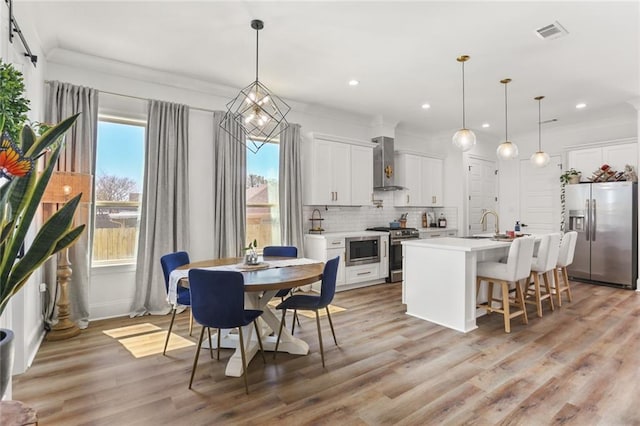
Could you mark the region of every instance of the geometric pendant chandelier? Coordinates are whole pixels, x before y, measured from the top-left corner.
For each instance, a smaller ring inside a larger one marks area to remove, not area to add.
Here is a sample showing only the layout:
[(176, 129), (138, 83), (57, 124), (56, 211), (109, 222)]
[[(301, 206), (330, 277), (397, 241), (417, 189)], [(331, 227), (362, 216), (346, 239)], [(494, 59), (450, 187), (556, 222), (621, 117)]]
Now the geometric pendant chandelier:
[(541, 101), (545, 96), (538, 96), (533, 99), (538, 100), (538, 133), (539, 137), (538, 146), (538, 151), (533, 154), (530, 158), (531, 163), (535, 166), (540, 168), (544, 167), (548, 165), (550, 161), (550, 157), (548, 153), (542, 151), (541, 146)]
[[(264, 23), (260, 20), (251, 20), (251, 26), (256, 32), (256, 77), (254, 82), (242, 89), (238, 95), (226, 105), (227, 111), (220, 125), (234, 140), (245, 145), (251, 152), (256, 153), (264, 144), (274, 140), (289, 125), (285, 118), (290, 109), (289, 105), (272, 92), (263, 84), (258, 79), (259, 40), (258, 35), (260, 30), (264, 28)], [(237, 132), (232, 130), (238, 126), (244, 130), (246, 141)]]
[(465, 127), (465, 92), (464, 69), (464, 63), (471, 58), (467, 55), (463, 55), (457, 58), (457, 61), (462, 64), (462, 128), (455, 133), (452, 139), (453, 145), (463, 152), (470, 150), (476, 143), (476, 137), (474, 133)]
[(507, 93), (507, 85), (512, 81), (509, 77), (500, 81), (500, 83), (504, 84), (505, 92), (505, 141), (499, 145), (496, 151), (497, 156), (499, 159), (506, 160), (514, 159), (518, 157), (518, 149), (517, 145), (508, 140), (508, 116)]

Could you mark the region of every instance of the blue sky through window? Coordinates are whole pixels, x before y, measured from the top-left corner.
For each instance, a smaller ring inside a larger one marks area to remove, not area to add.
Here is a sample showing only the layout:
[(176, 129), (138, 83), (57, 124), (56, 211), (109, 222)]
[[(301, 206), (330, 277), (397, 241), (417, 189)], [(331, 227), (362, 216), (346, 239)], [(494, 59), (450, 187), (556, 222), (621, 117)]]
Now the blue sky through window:
[(145, 127), (111, 122), (99, 121), (98, 126), (98, 139), (96, 159), (96, 173), (97, 177), (104, 175), (113, 175), (127, 177), (133, 179), (137, 184), (137, 191), (142, 192), (144, 168), (144, 157)]
[(247, 151), (247, 173), (250, 174), (261, 175), (268, 179), (278, 179), (279, 157), (279, 144), (267, 143), (261, 147), (259, 151), (255, 154), (248, 150)]

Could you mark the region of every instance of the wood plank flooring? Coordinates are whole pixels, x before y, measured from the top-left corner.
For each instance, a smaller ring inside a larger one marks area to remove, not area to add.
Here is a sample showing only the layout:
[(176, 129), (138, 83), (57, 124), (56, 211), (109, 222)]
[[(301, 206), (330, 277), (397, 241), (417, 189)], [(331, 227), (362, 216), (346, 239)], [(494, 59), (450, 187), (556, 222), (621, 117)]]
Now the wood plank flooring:
[[(640, 410), (637, 404), (640, 386), (640, 293), (573, 282), (574, 300), (551, 313), (545, 305), (543, 319), (536, 318), (533, 306), (529, 308), (529, 326), (514, 319), (511, 334), (504, 334), (502, 315), (493, 314), (478, 319), (478, 329), (465, 335), (403, 314), (400, 284), (388, 284), (338, 293), (333, 303), (348, 310), (332, 315), (340, 347), (334, 346), (326, 319), (322, 319), (326, 364), (326, 370), (321, 365), (315, 319), (301, 317), (295, 334), (310, 343), (310, 356), (278, 355), (275, 361), (269, 351), (266, 365), (256, 356), (249, 366), (249, 396), (245, 395), (242, 379), (225, 377), (224, 371), (231, 349), (222, 349), (220, 362), (211, 360), (207, 352), (202, 352), (192, 391), (187, 388), (195, 347), (188, 347), (135, 359), (117, 340), (104, 334), (103, 330), (150, 322), (166, 331), (171, 316), (115, 319), (93, 322), (80, 336), (68, 341), (44, 342), (30, 370), (14, 378), (13, 397), (37, 409), (41, 425), (157, 425), (162, 424), (215, 425), (219, 424), (416, 425), (465, 424), (546, 425), (550, 424), (601, 425), (640, 425)], [(174, 333), (188, 338), (188, 311), (177, 316)], [(200, 331), (195, 327), (193, 341)]]

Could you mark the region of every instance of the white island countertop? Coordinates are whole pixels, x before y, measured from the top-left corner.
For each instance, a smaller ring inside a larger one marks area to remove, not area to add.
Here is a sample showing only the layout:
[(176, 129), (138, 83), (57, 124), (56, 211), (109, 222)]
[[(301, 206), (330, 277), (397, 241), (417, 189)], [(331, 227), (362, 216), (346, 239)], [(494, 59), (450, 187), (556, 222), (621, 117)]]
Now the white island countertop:
[(457, 237), (446, 237), (444, 238), (412, 240), (403, 240), (402, 243), (405, 246), (409, 246), (423, 248), (427, 248), (444, 250), (463, 251), (467, 252), (488, 250), (507, 247), (510, 247), (510, 242), (504, 241), (496, 241), (489, 238), (481, 238), (477, 239)]

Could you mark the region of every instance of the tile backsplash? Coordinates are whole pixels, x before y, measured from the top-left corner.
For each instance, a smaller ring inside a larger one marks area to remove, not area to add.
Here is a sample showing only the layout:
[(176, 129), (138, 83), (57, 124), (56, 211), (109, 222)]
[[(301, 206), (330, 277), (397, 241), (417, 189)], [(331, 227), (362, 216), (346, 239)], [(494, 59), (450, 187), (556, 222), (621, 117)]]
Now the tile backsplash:
[(430, 208), (424, 207), (393, 207), (394, 193), (388, 192), (375, 192), (375, 199), (382, 201), (383, 207), (369, 206), (354, 207), (348, 206), (303, 206), (303, 213), (305, 222), (304, 232), (308, 233), (311, 226), (310, 218), (314, 209), (318, 209), (323, 219), (322, 224), (325, 233), (334, 232), (356, 231), (378, 226), (388, 226), (389, 222), (396, 220), (404, 213), (408, 213), (406, 226), (413, 228), (422, 228), (422, 214), (431, 211), (435, 213), (436, 219), (442, 213), (447, 220), (448, 227), (456, 227), (458, 222), (457, 208), (453, 207)]

